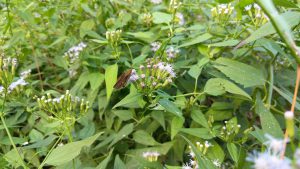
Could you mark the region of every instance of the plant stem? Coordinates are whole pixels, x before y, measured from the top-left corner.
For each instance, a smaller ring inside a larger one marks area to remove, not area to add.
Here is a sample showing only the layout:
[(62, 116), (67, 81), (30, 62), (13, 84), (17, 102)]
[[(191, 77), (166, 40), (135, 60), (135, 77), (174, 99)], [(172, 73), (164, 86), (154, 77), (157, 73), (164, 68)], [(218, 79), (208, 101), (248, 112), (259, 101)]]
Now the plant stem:
[(268, 92), (267, 103), (269, 109), (271, 107), (271, 103), (273, 91), (274, 81), (274, 67), (272, 63), (270, 63), (269, 70), (269, 82), (270, 80), (269, 86), (269, 90)]
[(41, 164), (38, 168), (38, 169), (42, 169), (42, 168), (44, 165), (47, 159), (53, 150), (62, 138), (64, 136), (65, 130), (63, 133), (54, 144), (49, 151), (45, 157)]
[(280, 16), (273, 3), (271, 0), (256, 0), (258, 4), (262, 7), (263, 10), (270, 19), (270, 20), (272, 24), (275, 28), (277, 32), (281, 39), (283, 39), (287, 47), (291, 52), (292, 55), (296, 61), (299, 66), (300, 64), (300, 50), (298, 49), (296, 44), (288, 27), (286, 26), (288, 25), (282, 17)]
[[(294, 113), (296, 103), (299, 86), (300, 76), (300, 66), (298, 66), (297, 69), (297, 75), (295, 88), (294, 92), (293, 99), (291, 107), (291, 110), (290, 111)], [(286, 146), (288, 139), (288, 133), (286, 129), (284, 137), (284, 143), (282, 152), (280, 157), (281, 157), (282, 160), (284, 157), (285, 152), (286, 148)]]
[(7, 99), (7, 92), (6, 90), (4, 97), (2, 108), (2, 112), (0, 112), (0, 115), (1, 121), (4, 127), (9, 138), (11, 145), (12, 143), (13, 148), (16, 152), (17, 153), (20, 160), (24, 169), (27, 169), (27, 167), (24, 161), (23, 160), (23, 159), (18, 150), (13, 140), (9, 130), (5, 121), (4, 117), (4, 113), (5, 103)]

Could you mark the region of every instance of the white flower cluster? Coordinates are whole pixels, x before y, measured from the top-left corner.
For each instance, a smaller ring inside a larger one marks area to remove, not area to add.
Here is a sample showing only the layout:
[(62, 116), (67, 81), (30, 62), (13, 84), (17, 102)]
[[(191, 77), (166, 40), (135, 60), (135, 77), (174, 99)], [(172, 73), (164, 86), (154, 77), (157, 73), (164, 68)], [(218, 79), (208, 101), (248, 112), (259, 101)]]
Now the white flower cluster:
[[(182, 167), (182, 169), (199, 169), (199, 166), (196, 158), (196, 154), (192, 151), (192, 147), (190, 145), (189, 147), (190, 151), (189, 155), (191, 158), (189, 162), (184, 164)], [(196, 142), (196, 147), (204, 156), (207, 152), (208, 148), (213, 146), (210, 142), (206, 141), (202, 144), (200, 142)], [(221, 164), (218, 159), (212, 161), (215, 166), (220, 167), (221, 165)]]
[(162, 0), (149, 0), (152, 1), (150, 2), (154, 4), (158, 4), (162, 3)]
[(185, 23), (184, 15), (181, 13), (176, 13), (176, 19), (179, 21), (177, 21), (179, 25), (183, 26)]
[(290, 159), (286, 158), (286, 157), (283, 159), (280, 158), (281, 152), (283, 151), (284, 141), (279, 139), (273, 138), (273, 137), (269, 135), (265, 135), (268, 140), (265, 144), (266, 145), (268, 149), (264, 152), (255, 152), (249, 156), (248, 155), (247, 160), (254, 163), (253, 168), (256, 169), (292, 169), (291, 163)]
[(139, 75), (138, 77), (137, 73), (135, 69), (132, 69), (131, 74), (129, 78), (128, 83), (133, 82), (139, 79)]
[(75, 62), (78, 59), (81, 52), (82, 51), (84, 51), (82, 50), (88, 46), (84, 43), (82, 42), (81, 41), (78, 45), (71, 47), (68, 51), (64, 53), (64, 57), (68, 57), (68, 60), (69, 58), (71, 64)]
[(151, 49), (154, 53), (155, 51), (156, 53), (157, 49), (158, 51), (161, 46), (161, 43), (159, 42), (153, 42), (149, 45), (151, 45)]
[(234, 8), (235, 7), (231, 6), (231, 3), (227, 4), (220, 4), (217, 6), (211, 9), (211, 11), (213, 14), (213, 16), (219, 14), (219, 15), (226, 14), (231, 14)]
[[(13, 91), (17, 88), (23, 86), (25, 86), (29, 83), (25, 81), (25, 78), (27, 78), (31, 72), (31, 70), (28, 70), (20, 73), (20, 78), (18, 80), (14, 81), (9, 84), (7, 89), (7, 93), (11, 93)], [(11, 58), (9, 57), (5, 59), (3, 59), (3, 64), (2, 69), (4, 70), (8, 69), (9, 65), (11, 65), (14, 69), (14, 71), (17, 66), (18, 62), (19, 61), (15, 58)], [(6, 89), (2, 86), (0, 86), (0, 93), (3, 93), (5, 90)]]
[(160, 155), (161, 154), (155, 151), (156, 152), (147, 151), (149, 152), (143, 152), (143, 157), (146, 159), (151, 162), (156, 161), (157, 161), (157, 160)]
[(166, 72), (173, 78), (174, 77), (176, 77), (176, 73), (175, 73), (173, 68), (171, 64), (163, 62), (160, 62), (156, 65), (153, 66), (156, 67), (161, 70), (161, 71)]
[(170, 47), (166, 50), (167, 60), (171, 60), (177, 57), (180, 51), (179, 49), (176, 49), (172, 46)]
[[(258, 26), (265, 23), (269, 20), (268, 16), (266, 15), (265, 14), (261, 9), (261, 8), (258, 4), (254, 3), (253, 5), (249, 5), (245, 6), (245, 11), (247, 11), (249, 16), (252, 20), (253, 23), (257, 26)], [(254, 11), (252, 10), (253, 8), (254, 10)]]
[(31, 69), (29, 69), (20, 73), (20, 77), (24, 79), (28, 77), (31, 73)]

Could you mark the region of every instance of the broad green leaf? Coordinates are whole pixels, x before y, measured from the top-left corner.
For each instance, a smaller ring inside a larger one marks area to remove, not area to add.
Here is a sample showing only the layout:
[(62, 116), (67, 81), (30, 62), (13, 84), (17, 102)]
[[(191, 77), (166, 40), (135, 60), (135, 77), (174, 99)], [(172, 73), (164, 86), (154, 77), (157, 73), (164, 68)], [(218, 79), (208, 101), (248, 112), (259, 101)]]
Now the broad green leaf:
[(137, 108), (143, 108), (146, 103), (143, 99), (143, 95), (139, 93), (135, 93), (131, 94), (131, 93), (128, 95), (115, 105), (113, 108), (114, 109), (118, 107)]
[(21, 148), (17, 148), (18, 152), (13, 149), (7, 152), (4, 156), (4, 157), (6, 160), (6, 162), (7, 160), (12, 167), (13, 165), (13, 168), (19, 168), (17, 167), (22, 166), (22, 159), (19, 158), (18, 151), (23, 159), (24, 159), (24, 154)]
[(223, 150), (223, 146), (222, 148), (215, 140), (209, 140), (209, 143), (213, 145), (210, 147), (209, 148), (209, 152), (208, 150), (206, 156), (210, 159), (214, 159), (214, 160), (218, 159), (220, 161), (218, 162), (223, 162), (225, 157), (225, 154)]
[(197, 123), (201, 125), (206, 128), (209, 128), (207, 120), (204, 115), (201, 111), (200, 109), (193, 109), (191, 113), (191, 118)]
[(92, 20), (94, 19), (88, 19), (90, 20), (83, 21), (80, 26), (80, 37), (83, 38), (86, 34), (88, 31), (92, 30), (95, 25), (94, 21)]
[(171, 126), (171, 140), (172, 138), (172, 141), (175, 136), (179, 131), (182, 127), (184, 123), (184, 119), (177, 116), (176, 116), (172, 119)]
[(237, 40), (226, 40), (228, 41), (224, 41), (216, 43), (210, 44), (206, 44), (209, 46), (219, 47), (234, 46), (238, 44), (240, 42)]
[(130, 110), (112, 110), (112, 112), (122, 120), (125, 121), (129, 120), (133, 118), (133, 112)]
[(108, 155), (96, 168), (97, 169), (106, 169), (109, 162), (110, 162), (112, 153), (113, 151), (113, 150), (112, 148)]
[(234, 81), (238, 83), (243, 85), (245, 87), (249, 87), (261, 85), (264, 85), (265, 81), (265, 78), (262, 72), (262, 71), (259, 70), (247, 64), (226, 58), (219, 58), (215, 62), (214, 67), (221, 71), (223, 73), (228, 77)]
[(228, 92), (234, 94), (243, 96), (251, 100), (251, 97), (245, 92), (233, 83), (227, 80), (219, 78), (213, 78), (209, 80), (208, 80), (204, 88), (204, 92), (210, 95), (217, 96), (224, 94), (226, 92)]
[(162, 99), (158, 101), (160, 102), (159, 103), (166, 111), (171, 113), (179, 117), (182, 117), (182, 113), (180, 109), (172, 102), (167, 99)]
[(172, 20), (172, 15), (170, 14), (165, 13), (161, 12), (155, 12), (152, 14), (153, 18), (153, 23), (157, 24), (166, 23), (170, 23)]
[(132, 124), (134, 123), (130, 123), (130, 124), (125, 125), (115, 136), (113, 140), (109, 146), (110, 147), (119, 141), (126, 137), (131, 133), (132, 133), (134, 125)]
[(91, 87), (92, 90), (94, 90), (98, 88), (104, 81), (104, 75), (98, 72), (93, 72), (95, 73), (90, 73), (89, 76), (89, 80)]
[[(262, 26), (254, 32), (246, 39), (241, 42), (240, 43), (237, 47), (239, 47), (248, 43), (256, 40), (269, 35), (276, 33), (276, 31), (272, 25), (271, 22), (269, 22)], [(279, 15), (286, 21), (288, 29), (289, 28), (291, 28), (299, 24), (300, 20), (300, 12), (290, 11), (288, 11)]]
[(211, 139), (215, 136), (212, 135), (210, 130), (206, 128), (184, 128), (180, 129), (181, 132), (194, 136), (204, 139)]
[(151, 117), (155, 119), (156, 121), (160, 123), (160, 124), (165, 130), (165, 120), (164, 115), (162, 111), (152, 111), (151, 113)]
[(238, 158), (239, 154), (237, 146), (233, 143), (227, 143), (227, 149), (231, 157), (236, 164), (238, 162)]
[(106, 68), (105, 75), (106, 88), (107, 98), (108, 102), (110, 99), (110, 97), (113, 91), (113, 87), (115, 84), (117, 80), (118, 69), (118, 65), (116, 64), (109, 66)]
[(116, 155), (114, 163), (114, 169), (126, 169), (126, 165), (124, 163), (120, 158), (119, 155)]
[(266, 133), (264, 134), (269, 134), (277, 138), (282, 138), (283, 136), (282, 130), (278, 122), (271, 112), (267, 109), (261, 99), (261, 97), (259, 93), (256, 96), (256, 101), (255, 106), (256, 104), (255, 110), (257, 114), (258, 114), (260, 118), (260, 122), (262, 127), (262, 130)]
[(155, 40), (158, 35), (153, 33), (154, 32), (147, 31), (149, 32), (133, 32), (135, 33), (131, 32), (127, 32), (128, 36), (129, 35), (135, 36), (133, 37), (139, 40), (141, 40), (145, 42), (150, 43), (154, 41), (155, 41)]
[(133, 140), (134, 140), (138, 143), (145, 145), (149, 145), (151, 146), (159, 144), (150, 134), (143, 130), (140, 130), (136, 131), (133, 135)]
[[(279, 94), (286, 100), (291, 104), (292, 104), (293, 97), (293, 93), (289, 93), (291, 92), (283, 88), (281, 89), (275, 86), (273, 86), (274, 90)], [(297, 102), (296, 102), (295, 106), (299, 111), (300, 109), (299, 99), (297, 97)]]
[(190, 46), (196, 44), (203, 42), (213, 37), (212, 36), (212, 35), (208, 33), (204, 33), (206, 34), (203, 34), (199, 36), (197, 36), (191, 39), (184, 41), (179, 47), (179, 48), (182, 47)]
[(102, 133), (99, 133), (95, 135), (80, 141), (72, 142), (60, 147), (55, 148), (51, 153), (47, 159), (45, 163), (47, 164), (56, 166), (61, 165), (70, 161), (76, 157), (80, 154), (82, 148), (86, 146), (90, 146)]
[(45, 147), (52, 143), (57, 137), (58, 136), (52, 135), (51, 135), (46, 138), (46, 139), (38, 141), (30, 145), (26, 146), (24, 146), (25, 149), (36, 148)]

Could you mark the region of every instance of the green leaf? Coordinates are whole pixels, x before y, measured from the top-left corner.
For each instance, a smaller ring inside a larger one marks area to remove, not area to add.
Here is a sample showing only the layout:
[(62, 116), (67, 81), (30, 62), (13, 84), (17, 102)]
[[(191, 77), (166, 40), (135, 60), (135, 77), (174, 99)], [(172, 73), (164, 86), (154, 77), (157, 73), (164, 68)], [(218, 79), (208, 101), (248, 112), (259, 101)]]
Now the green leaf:
[(210, 128), (209, 127), (207, 120), (204, 115), (201, 111), (200, 109), (193, 109), (191, 113), (191, 118), (197, 123), (201, 125), (206, 128)]
[(244, 87), (249, 87), (261, 85), (264, 85), (265, 81), (265, 78), (262, 72), (262, 71), (259, 70), (253, 67), (243, 63), (226, 58), (219, 58), (215, 62), (214, 67), (221, 71), (223, 73), (228, 77), (234, 81), (240, 84), (244, 85)]
[(172, 21), (172, 15), (166, 13), (160, 12), (155, 12), (152, 14), (153, 18), (153, 23), (157, 24), (166, 23), (168, 24), (169, 23)]
[[(250, 42), (254, 41), (263, 37), (276, 33), (276, 31), (274, 27), (272, 26), (271, 22), (269, 22), (262, 26), (254, 32), (246, 39), (240, 42), (240, 43), (236, 48), (246, 44)], [(300, 12), (289, 11), (280, 15), (283, 19), (284, 20), (286, 21), (288, 29), (289, 28), (291, 28), (299, 24), (300, 20)]]
[(114, 165), (114, 169), (126, 169), (127, 168), (123, 161), (121, 160), (118, 154), (117, 154), (115, 158)]
[(151, 117), (156, 120), (156, 121), (160, 123), (160, 124), (165, 130), (165, 120), (164, 115), (162, 111), (152, 111), (151, 113)]
[(108, 155), (96, 168), (97, 169), (106, 169), (109, 162), (110, 162), (112, 153), (113, 151), (113, 149), (111, 149)]
[(52, 135), (51, 135), (46, 138), (46, 139), (38, 141), (37, 142), (27, 146), (24, 146), (25, 149), (36, 148), (45, 147), (52, 143), (57, 137), (58, 136)]
[(140, 130), (136, 131), (133, 135), (133, 139), (138, 143), (146, 145), (151, 145), (151, 146), (159, 144), (150, 134), (143, 130)]
[(234, 46), (238, 44), (239, 42), (240, 41), (236, 40), (232, 39), (234, 40), (229, 40), (216, 43), (211, 44), (207, 44), (208, 46), (219, 47)]
[(114, 109), (118, 107), (137, 108), (143, 108), (146, 103), (143, 99), (143, 95), (139, 93), (132, 93), (131, 95), (131, 93), (128, 95), (115, 105), (113, 108)]
[(227, 149), (231, 157), (236, 164), (238, 161), (239, 155), (237, 146), (233, 143), (227, 143)]
[(175, 136), (179, 131), (182, 127), (184, 123), (184, 119), (176, 116), (172, 119), (171, 126), (171, 140), (172, 138), (172, 141)]
[(203, 42), (213, 37), (212, 36), (212, 35), (208, 33), (204, 33), (206, 34), (203, 34), (199, 36), (197, 36), (193, 38), (183, 42), (179, 47), (179, 48), (182, 47), (190, 46), (196, 44)]
[(45, 162), (47, 164), (56, 166), (61, 165), (70, 161), (76, 157), (80, 154), (82, 148), (86, 146), (90, 146), (102, 133), (99, 133), (95, 135), (80, 141), (69, 143), (63, 146), (55, 148), (51, 153)]
[(122, 120), (125, 121), (129, 120), (133, 118), (133, 112), (130, 110), (112, 110), (112, 112)]
[(198, 137), (204, 139), (211, 139), (215, 137), (211, 134), (211, 133), (209, 129), (205, 128), (183, 128), (179, 130), (182, 131), (180, 132), (186, 133), (190, 135)]
[(263, 102), (262, 102), (260, 94), (258, 93), (256, 96), (256, 101), (255, 106), (256, 104), (255, 110), (257, 114), (258, 114), (260, 118), (260, 122), (262, 127), (262, 130), (266, 133), (264, 134), (269, 134), (277, 138), (283, 138), (283, 133), (281, 128), (278, 122), (270, 111), (265, 107)]
[(95, 24), (93, 20), (94, 19), (88, 19), (90, 20), (83, 21), (80, 26), (80, 37), (83, 38), (86, 34), (87, 32), (92, 30), (94, 28)]
[(105, 75), (106, 89), (107, 97), (107, 101), (109, 101), (113, 90), (113, 86), (114, 86), (117, 80), (118, 69), (118, 65), (116, 64), (109, 66), (106, 68)]
[(158, 101), (160, 102), (159, 103), (166, 111), (171, 113), (177, 116), (182, 118), (182, 113), (180, 109), (172, 102), (167, 99), (162, 99)]
[(226, 92), (243, 96), (251, 100), (251, 97), (245, 92), (233, 83), (227, 80), (219, 78), (213, 78), (208, 80), (204, 88), (204, 92), (210, 95), (217, 96), (224, 94)]
[(109, 146), (107, 147), (110, 147), (119, 141), (126, 137), (131, 133), (132, 133), (132, 132), (134, 128), (132, 127), (134, 127), (133, 123), (132, 123), (125, 125), (115, 136), (113, 140)]
[(145, 42), (150, 43), (154, 41), (155, 41), (155, 40), (158, 35), (153, 33), (154, 32), (147, 31), (149, 32), (137, 32), (131, 33), (133, 32), (127, 32), (128, 35), (132, 35), (133, 36), (137, 39), (141, 40)]
[(98, 72), (93, 72), (95, 73), (90, 73), (89, 76), (89, 80), (91, 87), (92, 90), (94, 90), (98, 88), (104, 81), (104, 75)]

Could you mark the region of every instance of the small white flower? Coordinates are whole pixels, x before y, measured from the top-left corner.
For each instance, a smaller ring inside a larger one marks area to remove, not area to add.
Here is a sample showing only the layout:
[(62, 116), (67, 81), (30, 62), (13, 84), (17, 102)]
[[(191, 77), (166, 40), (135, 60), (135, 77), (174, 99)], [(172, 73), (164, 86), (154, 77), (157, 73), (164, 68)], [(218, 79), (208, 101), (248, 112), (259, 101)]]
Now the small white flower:
[(149, 0), (152, 1), (150, 2), (154, 4), (158, 4), (162, 3), (162, 0)]
[(23, 143), (22, 142), (22, 146), (25, 146), (29, 144), (29, 142), (27, 141)]
[(17, 80), (18, 81), (12, 82), (9, 86), (9, 91), (13, 91), (16, 87), (20, 86), (24, 86), (28, 84), (24, 79), (21, 78)]
[(4, 90), (4, 87), (2, 86), (0, 86), (0, 92), (1, 94)]
[(217, 167), (221, 167), (221, 161), (220, 163), (219, 159), (215, 159), (211, 162)]
[(254, 8), (258, 10), (262, 9), (261, 8), (258, 4), (254, 3)]
[(192, 157), (190, 158), (194, 158), (195, 157), (195, 153), (192, 151), (188, 154)]
[(64, 144), (62, 142), (57, 145), (58, 147), (62, 147)]
[(168, 59), (171, 59), (176, 58), (178, 53), (180, 52), (179, 49), (176, 49), (172, 46), (170, 47), (166, 50), (166, 53), (168, 57)]
[(151, 49), (154, 53), (155, 51), (156, 53), (157, 49), (158, 51), (161, 46), (161, 43), (159, 42), (153, 42), (149, 45), (151, 45)]
[(251, 10), (252, 6), (253, 5), (247, 5), (245, 8), (246, 12), (247, 11)]
[(178, 24), (182, 26), (183, 24), (184, 26), (185, 22), (184, 15), (181, 13), (176, 13), (176, 17), (177, 17), (179, 21)]
[(182, 168), (183, 169), (193, 169), (192, 166), (191, 166), (187, 163), (183, 165)]
[(24, 79), (28, 77), (30, 75), (31, 71), (31, 69), (24, 71), (20, 73), (20, 77)]
[(264, 143), (268, 148), (270, 150), (268, 151), (276, 155), (281, 154), (281, 152), (283, 149), (284, 144), (284, 140), (280, 139), (277, 139), (273, 137), (270, 135), (266, 134), (265, 137), (269, 140)]
[(212, 144), (207, 141), (206, 140), (204, 144), (206, 148), (213, 146), (212, 145)]
[(288, 119), (293, 119), (294, 117), (294, 113), (291, 111), (286, 111), (284, 114), (285, 118)]
[(139, 79), (139, 76), (137, 74), (135, 69), (133, 69), (129, 78), (128, 83), (133, 82)]

